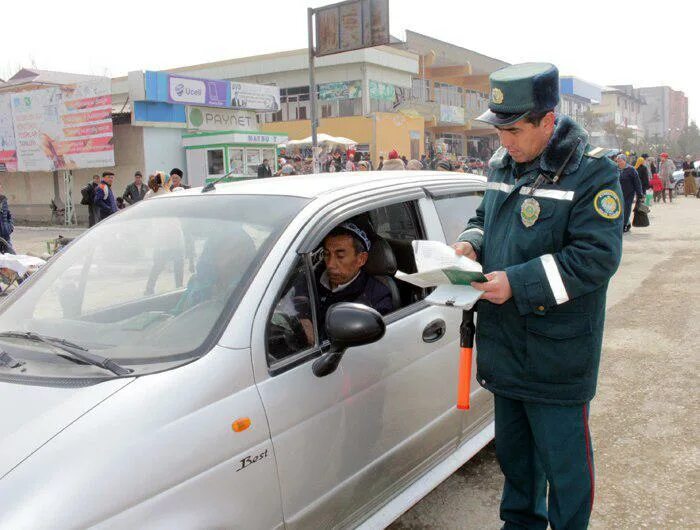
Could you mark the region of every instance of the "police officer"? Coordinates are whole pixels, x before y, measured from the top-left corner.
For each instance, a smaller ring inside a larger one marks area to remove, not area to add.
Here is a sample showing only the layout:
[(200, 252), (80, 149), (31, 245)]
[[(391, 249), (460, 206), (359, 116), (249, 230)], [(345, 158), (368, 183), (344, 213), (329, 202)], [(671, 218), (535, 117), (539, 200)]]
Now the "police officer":
[(457, 252), (482, 262), (488, 282), (471, 284), (484, 292), (478, 304), (477, 345), (477, 378), (481, 385), (495, 394), (496, 455), (505, 478), (500, 514), (505, 528), (554, 529), (586, 529), (594, 499), (593, 453), (588, 423), (590, 401), (595, 393), (602, 340), (607, 286), (620, 261), (622, 232), (620, 189), (617, 169), (602, 150), (589, 146), (587, 133), (568, 117), (553, 112), (559, 100), (558, 70), (552, 64), (530, 63), (505, 67), (491, 74), (489, 110), (478, 119), (496, 127), (502, 145), (490, 160), (486, 191), (481, 204), (454, 246)]

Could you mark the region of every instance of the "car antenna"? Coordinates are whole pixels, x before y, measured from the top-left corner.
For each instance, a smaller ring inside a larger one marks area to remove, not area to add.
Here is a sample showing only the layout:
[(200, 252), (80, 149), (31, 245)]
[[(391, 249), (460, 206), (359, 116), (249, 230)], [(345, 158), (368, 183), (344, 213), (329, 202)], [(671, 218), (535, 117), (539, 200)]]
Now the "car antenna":
[(215, 185), (219, 183), (226, 178), (232, 174), (235, 173), (235, 169), (230, 171), (224, 175), (209, 183), (202, 189), (201, 193), (207, 193), (207, 192), (215, 190)]

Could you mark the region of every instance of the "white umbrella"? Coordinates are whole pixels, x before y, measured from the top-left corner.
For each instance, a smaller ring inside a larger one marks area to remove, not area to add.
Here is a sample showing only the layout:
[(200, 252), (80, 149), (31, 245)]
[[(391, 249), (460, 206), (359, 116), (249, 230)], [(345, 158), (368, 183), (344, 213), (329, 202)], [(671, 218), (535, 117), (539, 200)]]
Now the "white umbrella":
[[(324, 133), (317, 134), (317, 141), (319, 145), (323, 144), (334, 145), (341, 145), (345, 146), (356, 145), (356, 141), (343, 137), (334, 137)], [(288, 141), (286, 146), (313, 145), (311, 136), (303, 139)]]

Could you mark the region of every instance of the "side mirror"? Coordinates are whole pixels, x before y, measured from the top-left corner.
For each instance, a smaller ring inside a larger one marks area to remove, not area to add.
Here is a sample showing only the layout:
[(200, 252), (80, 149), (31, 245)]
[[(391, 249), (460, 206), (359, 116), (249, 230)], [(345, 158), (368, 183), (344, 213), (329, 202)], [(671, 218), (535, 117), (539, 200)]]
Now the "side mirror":
[(365, 345), (375, 342), (383, 337), (386, 327), (381, 315), (375, 310), (365, 305), (354, 303), (338, 303), (330, 307), (326, 315), (326, 329), (331, 345), (331, 350), (316, 360), (312, 366), (313, 373), (318, 377), (329, 375), (335, 371), (345, 351), (348, 347)]

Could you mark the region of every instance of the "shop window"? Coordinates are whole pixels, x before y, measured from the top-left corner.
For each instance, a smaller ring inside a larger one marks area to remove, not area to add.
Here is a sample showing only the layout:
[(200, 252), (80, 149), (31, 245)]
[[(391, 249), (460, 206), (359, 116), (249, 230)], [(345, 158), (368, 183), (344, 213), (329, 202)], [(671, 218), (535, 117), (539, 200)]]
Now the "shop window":
[(355, 99), (342, 100), (338, 101), (339, 107), (339, 116), (343, 117), (352, 116), (358, 116), (362, 115), (362, 100), (359, 98)]
[(321, 112), (320, 113), (322, 118), (328, 118), (333, 117), (333, 107), (331, 103), (325, 103), (320, 105)]
[(224, 149), (208, 149), (207, 152), (207, 161), (208, 175), (224, 175)]
[(233, 171), (237, 174), (245, 174), (245, 166), (243, 156), (244, 156), (244, 152), (243, 148), (229, 148), (229, 166), (231, 171)]
[(246, 148), (246, 174), (251, 175), (257, 175), (257, 167), (261, 164), (262, 160), (261, 155), (261, 150), (258, 148)]

